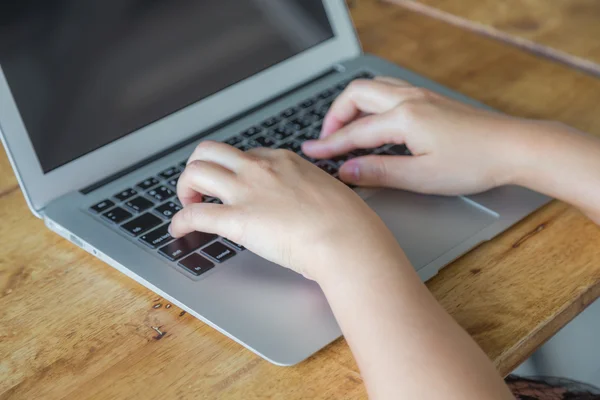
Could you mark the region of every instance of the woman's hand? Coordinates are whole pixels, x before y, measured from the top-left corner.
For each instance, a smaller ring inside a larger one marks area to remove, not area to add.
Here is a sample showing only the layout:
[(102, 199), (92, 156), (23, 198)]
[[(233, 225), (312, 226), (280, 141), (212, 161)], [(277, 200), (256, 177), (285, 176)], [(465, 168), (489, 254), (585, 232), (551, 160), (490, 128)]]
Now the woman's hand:
[[(294, 270), (320, 282), (330, 276), (334, 279), (342, 279), (353, 272), (338, 273), (332, 269), (344, 267), (346, 258), (358, 259), (368, 256), (369, 265), (377, 264), (378, 258), (404, 259), (402, 251), (385, 225), (360, 197), (346, 186), (292, 152), (262, 148), (244, 152), (224, 144), (213, 142), (203, 142), (196, 148), (178, 182), (177, 194), (184, 207), (173, 219), (170, 229), (175, 238), (193, 231), (203, 231), (217, 234), (245, 246), (257, 254), (273, 262)], [(223, 205), (202, 203), (202, 194), (217, 197), (223, 201)], [(368, 271), (377, 271), (376, 266)], [(355, 271), (362, 274), (367, 271)]]
[(344, 181), (364, 186), (378, 186), (400, 188), (423, 193), (453, 195), (481, 192), (499, 185), (511, 183), (514, 172), (523, 158), (515, 145), (517, 133), (525, 131), (527, 126), (540, 123), (513, 118), (497, 113), (475, 108), (393, 78), (378, 78), (374, 80), (359, 80), (352, 82), (333, 104), (325, 120), (321, 139), (304, 143), (303, 151), (313, 158), (327, 158), (346, 153), (357, 148), (374, 148), (387, 143), (405, 144), (414, 156), (382, 156), (373, 155), (351, 159), (342, 166), (340, 176)]
[(374, 148), (387, 143), (405, 144), (414, 156), (369, 156), (352, 159), (341, 166), (340, 175), (344, 181), (364, 186), (377, 186), (398, 188), (429, 194), (457, 195), (477, 193), (501, 185), (516, 184), (568, 202), (578, 207), (599, 225), (600, 223), (600, 139), (555, 122), (520, 119), (472, 107), (393, 78), (378, 78), (372, 81), (356, 80), (336, 99), (324, 121), (323, 131), (319, 140), (304, 143), (303, 153), (315, 158), (330, 158), (358, 148)]

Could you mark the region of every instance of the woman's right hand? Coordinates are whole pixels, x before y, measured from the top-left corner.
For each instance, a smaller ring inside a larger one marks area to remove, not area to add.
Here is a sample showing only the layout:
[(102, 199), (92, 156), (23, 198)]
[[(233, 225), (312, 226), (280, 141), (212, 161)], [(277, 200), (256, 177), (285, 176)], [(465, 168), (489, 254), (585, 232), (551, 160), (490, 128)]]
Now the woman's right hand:
[[(314, 158), (328, 158), (347, 153), (358, 148), (374, 148), (384, 144), (405, 144), (414, 156), (398, 156), (372, 155), (351, 159), (342, 166), (340, 174), (344, 181), (363, 186), (375, 186), (399, 188), (429, 194), (457, 195), (481, 192), (496, 186), (512, 183), (514, 173), (522, 168), (526, 158), (522, 144), (527, 145), (527, 131), (548, 123), (518, 119), (470, 106), (393, 78), (377, 78), (373, 80), (359, 80), (352, 82), (333, 104), (324, 122), (321, 139), (304, 143), (303, 152)], [(533, 136), (530, 141), (535, 146)]]

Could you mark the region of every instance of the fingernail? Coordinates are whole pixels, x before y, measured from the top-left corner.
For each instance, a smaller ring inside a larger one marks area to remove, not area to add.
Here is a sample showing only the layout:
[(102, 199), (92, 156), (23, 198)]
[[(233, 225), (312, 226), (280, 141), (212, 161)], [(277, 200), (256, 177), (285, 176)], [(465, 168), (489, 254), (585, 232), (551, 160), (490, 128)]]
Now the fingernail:
[(354, 161), (349, 161), (342, 165), (341, 170), (344, 173), (345, 177), (349, 178), (350, 181), (356, 182), (359, 180), (360, 176), (360, 167), (358, 162)]
[(168, 229), (168, 231), (169, 235), (173, 237), (171, 224), (169, 224)]

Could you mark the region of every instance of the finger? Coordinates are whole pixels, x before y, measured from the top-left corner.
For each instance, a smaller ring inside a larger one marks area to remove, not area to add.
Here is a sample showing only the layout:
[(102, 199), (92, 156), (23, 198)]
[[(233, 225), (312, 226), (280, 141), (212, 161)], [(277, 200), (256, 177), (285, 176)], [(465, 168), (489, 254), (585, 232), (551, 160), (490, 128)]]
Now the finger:
[(395, 86), (387, 83), (376, 80), (363, 80), (359, 79), (352, 82), (336, 99), (329, 110), (324, 120), (321, 137), (326, 137), (339, 129), (356, 118), (361, 113), (377, 114), (385, 112), (396, 106), (399, 102), (394, 91)]
[(344, 127), (333, 134), (323, 139), (307, 141), (303, 143), (302, 151), (309, 156), (315, 158), (330, 158), (341, 154), (345, 154), (357, 148), (375, 148), (390, 143), (403, 144), (405, 140), (398, 122), (397, 113), (393, 111), (388, 112), (380, 115), (371, 115), (360, 119)]
[(185, 206), (183, 209), (173, 216), (169, 229), (171, 236), (178, 238), (195, 231), (210, 233), (226, 237), (232, 237), (234, 220), (231, 206), (209, 203), (195, 203)]
[(274, 161), (283, 158), (290, 158), (297, 162), (308, 162), (298, 154), (290, 150), (284, 149), (275, 149), (260, 147), (249, 150), (250, 151), (246, 152), (255, 157), (259, 160), (261, 159)]
[(370, 187), (385, 187), (402, 189), (414, 191), (419, 191), (424, 179), (423, 174), (423, 158), (418, 156), (379, 156), (373, 155), (353, 159), (343, 164), (339, 171), (340, 177), (343, 181), (361, 186)]
[(220, 165), (236, 173), (243, 165), (247, 158), (244, 152), (232, 146), (222, 143), (211, 141), (204, 141), (197, 146), (192, 154), (189, 158), (187, 164), (198, 160), (210, 162)]
[(413, 85), (406, 81), (397, 78), (386, 76), (378, 76), (374, 78), (374, 80), (390, 84), (397, 86), (408, 87), (413, 86)]
[(177, 194), (179, 199), (183, 206), (196, 202), (200, 202), (203, 194), (216, 197), (224, 201), (230, 198), (236, 187), (236, 175), (231, 171), (217, 164), (210, 162), (197, 160), (189, 163), (184, 171), (179, 178), (177, 186)]

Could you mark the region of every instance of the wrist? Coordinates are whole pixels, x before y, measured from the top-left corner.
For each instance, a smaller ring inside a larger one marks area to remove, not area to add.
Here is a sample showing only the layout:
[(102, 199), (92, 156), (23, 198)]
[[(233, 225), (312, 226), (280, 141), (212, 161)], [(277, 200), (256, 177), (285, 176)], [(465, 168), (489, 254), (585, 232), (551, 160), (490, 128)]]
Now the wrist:
[(528, 188), (569, 203), (579, 208), (596, 222), (600, 221), (600, 209), (597, 201), (600, 197), (600, 177), (597, 172), (600, 168), (600, 142), (597, 138), (556, 122), (531, 122), (532, 127), (523, 134), (518, 146), (520, 155), (517, 162), (513, 163), (513, 169), (517, 172), (513, 175), (511, 183)]
[(412, 274), (417, 274), (399, 245), (394, 241), (393, 245), (383, 245), (375, 246), (367, 244), (353, 247), (344, 246), (343, 249), (332, 247), (327, 250), (328, 255), (320, 258), (312, 270), (312, 277), (320, 286), (326, 294), (338, 291), (342, 288), (349, 288), (362, 286), (379, 279), (397, 279)]
[[(530, 188), (535, 190), (535, 184), (543, 178), (543, 174), (551, 173), (551, 169), (556, 164), (547, 162), (552, 159), (553, 148), (559, 147), (558, 143), (560, 134), (560, 127), (556, 123), (544, 121), (522, 120), (515, 120), (516, 126), (509, 126), (506, 133), (503, 137), (503, 145), (499, 149), (503, 159), (499, 164), (497, 181), (499, 185), (517, 185)], [(553, 135), (549, 132), (555, 131)]]

